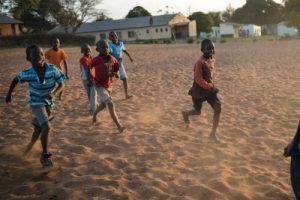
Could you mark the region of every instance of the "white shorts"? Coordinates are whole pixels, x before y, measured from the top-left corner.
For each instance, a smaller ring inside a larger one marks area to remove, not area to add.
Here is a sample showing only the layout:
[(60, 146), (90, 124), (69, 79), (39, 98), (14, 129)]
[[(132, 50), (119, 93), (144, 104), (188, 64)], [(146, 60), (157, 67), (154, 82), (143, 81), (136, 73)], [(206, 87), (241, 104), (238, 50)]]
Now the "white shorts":
[(122, 80), (127, 79), (127, 75), (123, 64), (123, 61), (119, 61), (118, 64), (119, 62), (119, 67), (120, 79)]
[(112, 103), (112, 99), (110, 93), (110, 91), (109, 90), (105, 88), (100, 86), (96, 86), (95, 88), (99, 98), (100, 98), (100, 102), (106, 105), (110, 103)]

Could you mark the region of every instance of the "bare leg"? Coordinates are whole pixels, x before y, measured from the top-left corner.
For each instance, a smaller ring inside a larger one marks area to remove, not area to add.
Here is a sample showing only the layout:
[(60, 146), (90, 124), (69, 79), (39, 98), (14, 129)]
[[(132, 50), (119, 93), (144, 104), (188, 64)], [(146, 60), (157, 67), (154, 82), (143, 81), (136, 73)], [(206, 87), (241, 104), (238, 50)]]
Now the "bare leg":
[(48, 136), (51, 130), (51, 127), (48, 121), (44, 123), (41, 127), (41, 141), (43, 152), (43, 153), (47, 153), (48, 152), (47, 150), (48, 140)]
[(106, 106), (104, 103), (101, 103), (96, 109), (93, 114), (93, 121), (92, 119), (93, 124), (97, 122), (97, 116), (98, 112), (102, 111)]
[(40, 135), (41, 131), (41, 128), (37, 126), (34, 126), (34, 132), (33, 132), (31, 140), (23, 154), (23, 156), (26, 156), (30, 151), (35, 143), (38, 139)]
[(115, 111), (114, 105), (112, 102), (108, 104), (109, 111), (111, 116), (113, 120), (117, 126), (120, 134), (121, 133), (123, 132), (125, 128), (124, 126), (120, 124), (119, 119)]
[(218, 138), (216, 134), (216, 131), (219, 123), (221, 110), (221, 106), (220, 105), (216, 105), (214, 109), (213, 123), (212, 130), (210, 135), (210, 139), (215, 140), (213, 141), (218, 142)]
[(192, 115), (200, 115), (201, 113), (201, 111), (198, 111), (193, 108), (194, 109), (183, 111), (182, 112), (183, 117), (185, 124), (186, 122), (186, 128), (189, 128), (191, 123), (189, 119), (189, 116)]
[(123, 84), (125, 92), (125, 98), (128, 99), (132, 97), (133, 96), (129, 94), (128, 91), (128, 82), (126, 78), (122, 80), (123, 82)]

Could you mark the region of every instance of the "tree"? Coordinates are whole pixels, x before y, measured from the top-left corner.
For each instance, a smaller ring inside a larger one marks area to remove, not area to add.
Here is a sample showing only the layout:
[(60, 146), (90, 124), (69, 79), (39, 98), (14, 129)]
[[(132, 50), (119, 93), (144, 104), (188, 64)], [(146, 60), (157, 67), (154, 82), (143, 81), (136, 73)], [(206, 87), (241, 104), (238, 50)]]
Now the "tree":
[(247, 0), (246, 4), (242, 7), (237, 9), (232, 17), (233, 21), (241, 23), (248, 23), (260, 25), (277, 23), (282, 20), (283, 8), (283, 6), (274, 2), (273, 0)]
[(8, 14), (10, 10), (14, 7), (15, 3), (14, 0), (0, 0), (0, 13)]
[(210, 15), (206, 14), (205, 14), (202, 12), (196, 12), (192, 13), (188, 18), (191, 20), (196, 20), (197, 30), (197, 34), (198, 36), (200, 32), (204, 32), (208, 33), (212, 32), (213, 21)]
[(219, 26), (220, 23), (223, 22), (222, 17), (222, 13), (220, 12), (209, 12), (208, 15), (210, 15), (211, 19), (212, 17), (213, 22), (213, 26)]
[(228, 5), (225, 10), (222, 14), (222, 17), (221, 17), (224, 22), (231, 22), (233, 14), (234, 14), (235, 10), (231, 5), (232, 4), (228, 4)]
[(151, 16), (151, 13), (147, 11), (147, 10), (140, 6), (137, 6), (135, 7), (129, 11), (127, 15), (126, 14), (126, 18), (140, 17), (145, 16)]
[(103, 1), (101, 0), (59, 0), (60, 4), (63, 8), (57, 13), (53, 16), (55, 18), (57, 22), (65, 28), (66, 32), (70, 26), (72, 30), (72, 32), (74, 32), (84, 23), (89, 20), (94, 18), (98, 16), (99, 10), (95, 7), (98, 5)]
[(101, 21), (114, 20), (103, 13), (101, 13), (97, 16), (96, 21)]
[(285, 3), (285, 7), (284, 12), (285, 16), (284, 17), (287, 22), (289, 26), (293, 26), (297, 28), (299, 36), (300, 34), (300, 1), (298, 0), (286, 0)]

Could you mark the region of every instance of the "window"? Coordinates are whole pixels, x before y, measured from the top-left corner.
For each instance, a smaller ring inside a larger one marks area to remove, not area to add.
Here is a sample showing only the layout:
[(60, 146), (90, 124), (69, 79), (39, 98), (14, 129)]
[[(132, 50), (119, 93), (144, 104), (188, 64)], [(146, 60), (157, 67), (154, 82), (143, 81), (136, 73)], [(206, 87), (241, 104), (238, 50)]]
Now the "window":
[(168, 28), (165, 28), (165, 32), (168, 32)]
[(163, 32), (163, 28), (161, 28), (160, 31)]
[(158, 29), (156, 29), (156, 32), (158, 32)]
[(122, 40), (122, 33), (121, 32), (117, 32), (117, 35), (120, 40)]
[(147, 29), (146, 32), (148, 34), (151, 32)]
[(106, 39), (106, 34), (105, 33), (101, 33), (100, 35), (100, 39)]
[(128, 31), (128, 37), (131, 38), (135, 37), (135, 32), (133, 31)]

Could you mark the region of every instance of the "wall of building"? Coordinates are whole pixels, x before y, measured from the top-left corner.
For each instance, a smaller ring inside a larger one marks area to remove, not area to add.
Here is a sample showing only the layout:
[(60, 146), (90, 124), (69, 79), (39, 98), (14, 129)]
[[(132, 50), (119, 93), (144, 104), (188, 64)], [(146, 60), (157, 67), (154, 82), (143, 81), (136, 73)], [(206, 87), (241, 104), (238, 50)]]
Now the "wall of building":
[(197, 37), (197, 30), (196, 21), (194, 20), (190, 22), (188, 28), (189, 33), (189, 37)]
[[(146, 40), (163, 39), (171, 39), (171, 27), (167, 26), (157, 26), (155, 27), (149, 27), (133, 29), (121, 30), (111, 30), (116, 32), (121, 40), (126, 41)], [(97, 41), (102, 37), (108, 39), (108, 36), (110, 31), (104, 31), (104, 32), (84, 33), (80, 33), (80, 35), (94, 35)]]
[(297, 29), (293, 27), (288, 27), (283, 23), (279, 23), (277, 26), (277, 32), (278, 36), (294, 36), (298, 34)]
[(20, 34), (20, 32), (19, 25), (17, 24), (0, 24), (0, 36), (18, 35)]

